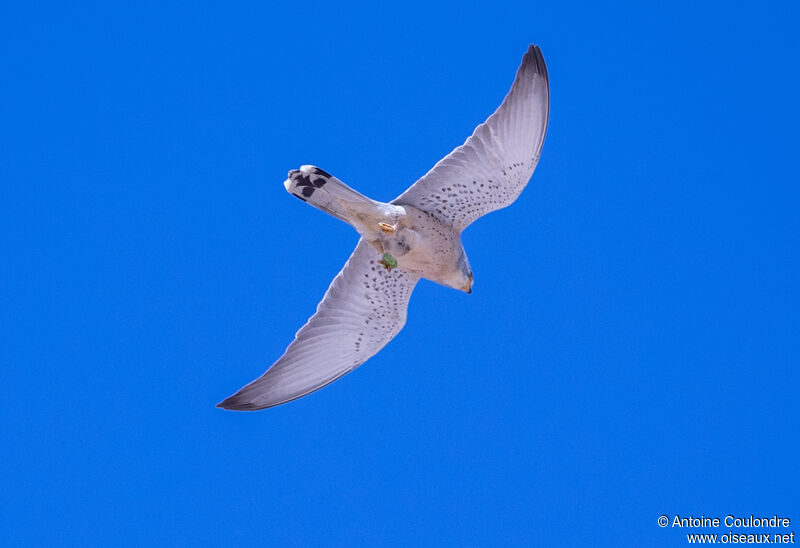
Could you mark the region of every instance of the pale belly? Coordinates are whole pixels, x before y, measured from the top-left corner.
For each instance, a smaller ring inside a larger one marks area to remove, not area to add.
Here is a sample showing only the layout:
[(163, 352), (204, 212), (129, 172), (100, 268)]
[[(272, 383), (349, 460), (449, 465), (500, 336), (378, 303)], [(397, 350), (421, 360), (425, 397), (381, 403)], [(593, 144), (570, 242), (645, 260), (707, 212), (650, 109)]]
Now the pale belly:
[(406, 206), (407, 214), (397, 223), (397, 230), (392, 233), (382, 233), (371, 243), (380, 253), (389, 253), (397, 262), (398, 267), (447, 286), (462, 289), (468, 273), (462, 271), (465, 257), (459, 234), (451, 227), (444, 225), (431, 216), (413, 208)]

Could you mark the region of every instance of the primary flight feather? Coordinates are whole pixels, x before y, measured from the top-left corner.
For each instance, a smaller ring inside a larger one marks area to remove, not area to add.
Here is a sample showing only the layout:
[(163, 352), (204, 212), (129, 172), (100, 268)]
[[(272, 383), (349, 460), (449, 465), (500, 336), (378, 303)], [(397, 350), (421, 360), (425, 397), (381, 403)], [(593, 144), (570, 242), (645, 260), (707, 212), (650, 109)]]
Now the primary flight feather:
[(538, 161), (547, 127), (549, 108), (549, 84), (544, 60), (539, 48), (531, 45), (524, 55), (513, 84), (499, 108), (465, 141), (390, 204), (371, 200), (319, 168), (307, 165), (290, 172), (284, 186), (294, 196), (352, 225), (362, 237), (341, 272), (334, 279), (312, 318), (302, 327), (283, 355), (260, 377), (217, 405), (236, 410), (257, 410), (288, 402), (325, 386), (364, 363), (388, 343), (405, 325), (408, 300), (419, 277), (470, 293), (473, 277), (459, 234), (479, 217), (513, 203), (529, 181)]

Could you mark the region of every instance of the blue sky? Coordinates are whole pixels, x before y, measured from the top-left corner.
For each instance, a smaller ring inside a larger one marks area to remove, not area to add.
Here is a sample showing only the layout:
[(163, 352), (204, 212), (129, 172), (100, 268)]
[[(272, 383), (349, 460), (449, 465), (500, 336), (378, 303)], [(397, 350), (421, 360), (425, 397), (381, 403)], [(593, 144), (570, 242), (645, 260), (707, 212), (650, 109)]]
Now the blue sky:
[[(285, 3), (168, 4), (152, 2), (112, 8), (106, 3), (2, 8), (0, 200), (0, 382), (0, 531), (9, 546), (221, 545), (678, 546), (686, 532), (657, 526), (658, 515), (785, 515), (800, 524), (798, 496), (798, 144), (797, 3), (584, 4), (571, 2), (405, 3), (401, 5)], [(281, 186), (287, 170), (312, 162), (375, 199), (391, 200), (469, 135), (499, 104), (529, 43), (541, 45), (551, 80), (551, 121), (539, 168), (517, 203), (472, 225), (463, 236), (476, 279), (472, 296), (422, 281), (413, 294), (406, 329), (368, 364), (319, 392), (285, 406), (251, 414), (222, 411), (213, 405), (272, 364), (307, 318), (358, 239), (352, 228), (290, 197)]]

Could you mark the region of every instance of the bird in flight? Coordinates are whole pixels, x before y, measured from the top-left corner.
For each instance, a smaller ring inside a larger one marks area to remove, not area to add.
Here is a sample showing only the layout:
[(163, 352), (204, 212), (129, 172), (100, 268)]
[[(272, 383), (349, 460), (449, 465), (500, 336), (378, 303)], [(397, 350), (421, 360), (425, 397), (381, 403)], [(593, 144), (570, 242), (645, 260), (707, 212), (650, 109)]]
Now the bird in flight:
[(261, 376), (218, 404), (222, 408), (234, 410), (260, 410), (297, 399), (329, 384), (364, 363), (386, 345), (404, 327), (409, 299), (416, 282), (422, 277), (471, 294), (473, 275), (461, 241), (461, 232), (479, 217), (513, 203), (527, 184), (539, 159), (548, 123), (549, 105), (549, 82), (541, 49), (532, 45), (524, 55), (511, 88), (499, 108), (464, 142), (397, 198), (388, 203), (373, 201), (318, 167), (306, 165), (289, 173), (284, 185), (290, 194), (354, 227), (361, 237), (354, 251), (331, 284), (312, 318), (301, 328), (282, 356)]

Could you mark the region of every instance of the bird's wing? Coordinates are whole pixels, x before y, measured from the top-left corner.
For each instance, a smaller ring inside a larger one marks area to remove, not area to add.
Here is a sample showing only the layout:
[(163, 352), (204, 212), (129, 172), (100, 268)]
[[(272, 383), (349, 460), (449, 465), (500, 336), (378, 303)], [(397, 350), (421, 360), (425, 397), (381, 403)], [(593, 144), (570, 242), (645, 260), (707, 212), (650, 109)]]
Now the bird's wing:
[(340, 273), (336, 276), (314, 314), (300, 330), (281, 358), (270, 367), (263, 375), (220, 403), (218, 407), (237, 410), (257, 410), (294, 400), (330, 383), (359, 366), (385, 346), (404, 327), (409, 299), (418, 277), (398, 268), (388, 271), (378, 262), (382, 257), (362, 239)]
[(400, 196), (391, 203), (400, 205), (407, 204), (429, 212), (439, 219), (461, 230), (480, 217), (490, 212), (507, 206), (514, 202), (528, 182), (539, 159), (548, 122), (549, 106), (549, 84), (544, 60), (539, 48), (531, 45), (523, 58), (512, 87), (500, 106), (483, 124), (479, 125), (465, 143), (454, 150)]

